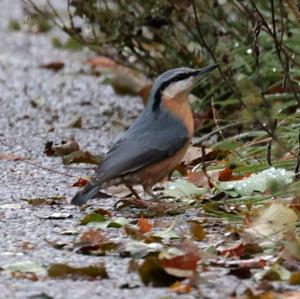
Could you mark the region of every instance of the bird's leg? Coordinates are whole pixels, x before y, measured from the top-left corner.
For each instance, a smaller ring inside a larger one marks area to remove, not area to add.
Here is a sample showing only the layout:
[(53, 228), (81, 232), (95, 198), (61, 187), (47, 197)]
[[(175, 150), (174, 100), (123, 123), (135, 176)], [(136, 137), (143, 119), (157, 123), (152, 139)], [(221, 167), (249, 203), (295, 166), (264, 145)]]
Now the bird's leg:
[(134, 189), (131, 185), (125, 184), (125, 185), (131, 192), (136, 198), (141, 200), (140, 196), (139, 195)]

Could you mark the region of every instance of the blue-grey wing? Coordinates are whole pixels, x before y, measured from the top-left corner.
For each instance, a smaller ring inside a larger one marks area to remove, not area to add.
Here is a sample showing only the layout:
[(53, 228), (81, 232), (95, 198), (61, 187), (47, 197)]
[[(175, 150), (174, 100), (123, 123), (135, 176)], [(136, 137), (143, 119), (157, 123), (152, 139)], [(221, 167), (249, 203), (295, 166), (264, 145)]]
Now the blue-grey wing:
[(187, 130), (181, 121), (175, 118), (172, 114), (165, 110), (160, 110), (159, 113), (143, 113), (129, 129), (124, 135), (107, 154), (104, 159), (100, 164), (97, 170), (97, 174), (93, 181), (102, 181), (110, 179), (133, 172), (148, 165), (162, 160), (173, 155), (179, 150), (187, 144), (188, 140), (188, 135)]

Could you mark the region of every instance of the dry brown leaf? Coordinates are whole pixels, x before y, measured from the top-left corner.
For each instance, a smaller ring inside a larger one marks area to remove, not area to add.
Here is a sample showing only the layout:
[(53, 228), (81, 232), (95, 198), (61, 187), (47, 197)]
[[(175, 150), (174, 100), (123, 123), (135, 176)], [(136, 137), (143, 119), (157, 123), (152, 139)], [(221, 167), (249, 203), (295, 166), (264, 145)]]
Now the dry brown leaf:
[(84, 267), (74, 267), (70, 266), (67, 264), (52, 264), (48, 269), (48, 276), (52, 278), (71, 279), (85, 279), (89, 280), (102, 279), (108, 278), (108, 275), (105, 268), (104, 264), (97, 264)]
[(83, 187), (89, 183), (89, 180), (88, 179), (80, 178), (71, 186), (74, 187), (81, 187), (79, 188)]
[(61, 61), (55, 61), (57, 62), (52, 62), (45, 64), (40, 65), (40, 68), (43, 68), (55, 71), (56, 72), (62, 69), (63, 67), (64, 69), (65, 63)]
[(63, 164), (65, 165), (69, 165), (75, 163), (82, 163), (95, 164), (97, 165), (102, 159), (102, 157), (98, 155), (94, 155), (88, 152), (89, 151), (83, 151), (79, 150), (71, 153), (62, 157)]
[(232, 168), (228, 167), (226, 167), (221, 171), (219, 172), (219, 176), (218, 180), (221, 181), (226, 181), (241, 180), (250, 176), (252, 174), (248, 174), (244, 176), (234, 175), (233, 176), (233, 172)]
[(287, 207), (281, 202), (275, 202), (270, 205), (266, 207), (260, 209), (259, 215), (250, 225), (250, 227), (245, 229), (245, 238), (249, 237), (263, 239), (263, 240), (267, 238), (279, 240), (282, 239), (284, 231), (292, 228), (296, 224), (298, 217), (294, 210)]
[(143, 233), (151, 232), (152, 228), (152, 224), (151, 223), (148, 219), (144, 218), (140, 218), (138, 221), (138, 224), (139, 230), (142, 234)]
[(190, 226), (190, 231), (192, 238), (198, 241), (203, 241), (201, 240), (205, 239), (206, 235), (205, 231), (201, 223), (200, 222), (191, 220), (192, 221), (188, 221), (188, 222)]
[(80, 237), (80, 241), (91, 246), (95, 245), (96, 244), (105, 240), (106, 238), (102, 231), (98, 230), (92, 230), (93, 229), (83, 232), (81, 236)]
[(44, 149), (44, 153), (48, 156), (62, 156), (67, 155), (76, 151), (79, 151), (80, 148), (78, 143), (77, 142), (74, 138), (70, 138), (70, 139), (66, 141), (62, 141), (60, 145), (53, 145), (53, 142), (49, 141), (46, 142)]

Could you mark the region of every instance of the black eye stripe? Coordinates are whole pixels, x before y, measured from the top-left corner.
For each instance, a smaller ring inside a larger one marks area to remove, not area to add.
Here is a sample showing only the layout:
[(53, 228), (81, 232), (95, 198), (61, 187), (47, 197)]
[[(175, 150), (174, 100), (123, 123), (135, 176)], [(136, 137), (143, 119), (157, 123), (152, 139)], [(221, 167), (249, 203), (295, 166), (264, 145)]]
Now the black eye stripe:
[(171, 84), (188, 78), (192, 76), (196, 75), (200, 72), (198, 71), (194, 71), (192, 72), (180, 73), (170, 79), (163, 82), (162, 83), (160, 87), (156, 92), (154, 96), (154, 102), (152, 107), (152, 111), (153, 111), (157, 110), (160, 104), (161, 100), (161, 94), (163, 90)]

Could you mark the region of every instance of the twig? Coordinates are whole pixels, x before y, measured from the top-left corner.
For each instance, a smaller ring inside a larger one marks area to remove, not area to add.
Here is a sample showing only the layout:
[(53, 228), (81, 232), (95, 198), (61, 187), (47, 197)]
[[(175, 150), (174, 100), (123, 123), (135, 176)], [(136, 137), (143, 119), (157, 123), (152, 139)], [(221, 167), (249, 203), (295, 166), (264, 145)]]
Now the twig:
[[(45, 167), (45, 166), (34, 163), (27, 160), (21, 160), (19, 161), (28, 164), (37, 168), (38, 168), (49, 171), (55, 173), (65, 176), (69, 177), (76, 178), (77, 176), (62, 172), (56, 170), (51, 168)], [(4, 141), (0, 139), (0, 144), (1, 144), (7, 147), (13, 147), (12, 145), (8, 144)]]
[[(269, 166), (272, 166), (272, 152), (271, 154), (272, 147), (272, 143), (273, 139), (269, 140), (269, 141), (267, 145), (267, 150), (266, 159)], [(278, 123), (277, 119), (275, 119), (271, 125), (271, 130), (274, 135), (274, 133), (277, 127)]]
[(77, 176), (69, 174), (55, 170), (51, 168), (46, 167), (41, 165), (35, 164), (35, 163), (24, 160), (21, 161), (23, 162), (30, 165), (35, 167), (38, 168), (48, 171), (59, 174), (65, 176), (69, 177), (76, 178)]
[(299, 149), (298, 153), (296, 166), (295, 169), (295, 178), (296, 180), (299, 179), (300, 175), (299, 171), (300, 165), (300, 134), (299, 132), (298, 139)]
[(202, 164), (201, 168), (204, 174), (207, 179), (208, 183), (208, 185), (210, 188), (214, 186), (214, 185), (211, 180), (211, 179), (208, 174), (206, 170), (205, 157), (206, 152), (205, 151), (205, 147), (203, 146), (201, 146), (201, 160), (202, 160), (201, 164)]

